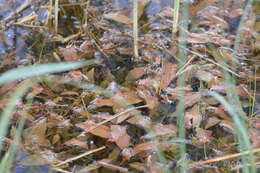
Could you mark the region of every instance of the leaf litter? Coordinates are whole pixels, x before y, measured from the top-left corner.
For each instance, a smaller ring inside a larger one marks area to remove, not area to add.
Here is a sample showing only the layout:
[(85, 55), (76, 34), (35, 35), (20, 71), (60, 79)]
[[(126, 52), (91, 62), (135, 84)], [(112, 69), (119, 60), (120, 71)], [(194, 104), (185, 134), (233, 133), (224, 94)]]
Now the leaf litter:
[[(260, 30), (256, 27), (258, 12), (251, 10), (241, 33), (241, 38), (235, 51), (234, 46), (239, 23), (245, 4), (240, 1), (214, 1), (194, 1), (189, 3), (189, 9), (191, 22), (187, 33), (188, 37), (171, 40), (171, 26), (173, 11), (170, 1), (154, 1), (150, 0), (138, 1), (139, 37), (139, 50), (140, 60), (137, 64), (132, 61), (133, 53), (132, 22), (132, 2), (124, 0), (98, 1), (92, 0), (85, 3), (59, 2), (59, 12), (58, 33), (52, 32), (54, 19), (47, 17), (44, 23), (37, 18), (20, 23), (21, 27), (34, 26), (26, 29), (32, 32), (38, 32), (44, 36), (48, 35), (51, 44), (43, 45), (35, 43), (31, 45), (35, 55), (26, 54), (24, 61), (18, 61), (10, 58), (13, 54), (4, 54), (4, 59), (1, 63), (0, 70), (4, 72), (17, 66), (25, 66), (33, 64), (65, 61), (69, 63), (77, 62), (77, 68), (69, 71), (63, 70), (43, 78), (26, 93), (14, 112), (8, 137), (5, 141), (11, 141), (15, 134), (14, 130), (22, 117), (26, 117), (25, 128), (22, 135), (21, 148), (16, 156), (24, 152), (27, 154), (23, 160), (16, 158), (13, 171), (18, 173), (16, 168), (20, 166), (38, 166), (49, 165), (51, 169), (66, 172), (127, 172), (131, 171), (142, 172), (163, 172), (166, 165), (173, 172), (178, 170), (178, 153), (180, 145), (178, 135), (176, 107), (183, 93), (186, 154), (187, 161), (195, 164), (188, 164), (189, 171), (211, 171), (211, 166), (206, 163), (202, 164), (198, 161), (238, 153), (235, 125), (230, 115), (217, 100), (204, 94), (211, 90), (227, 98), (229, 94), (229, 85), (225, 83), (225, 72), (233, 74), (237, 82), (235, 91), (241, 101), (243, 113), (246, 117), (246, 121), (251, 142), (254, 149), (259, 149), (259, 92), (258, 88), (259, 84), (259, 52), (258, 37)], [(0, 105), (2, 110), (7, 104), (8, 99), (20, 81), (11, 81), (10, 83), (1, 85), (0, 92), (1, 96)], [(187, 57), (183, 66), (178, 67), (178, 39), (187, 41)], [(221, 162), (214, 165), (214, 172), (230, 172), (230, 165), (240, 166), (241, 162), (238, 158), (231, 158), (225, 165)], [(52, 16), (51, 11), (46, 10), (50, 7), (50, 2), (43, 1), (41, 6), (35, 14), (40, 17), (40, 9)], [(93, 63), (86, 67), (79, 65), (82, 60), (94, 60), (99, 60), (99, 64)], [(177, 81), (183, 73), (186, 85), (181, 87), (177, 85)], [(163, 153), (165, 158), (164, 162), (157, 158), (157, 153)], [(211, 45), (217, 48), (215, 52), (210, 49)], [(200, 168), (192, 167), (197, 164), (201, 164)], [(54, 47), (46, 51), (45, 46)], [(36, 58), (40, 51), (41, 58)], [(234, 104), (234, 110), (239, 106)]]

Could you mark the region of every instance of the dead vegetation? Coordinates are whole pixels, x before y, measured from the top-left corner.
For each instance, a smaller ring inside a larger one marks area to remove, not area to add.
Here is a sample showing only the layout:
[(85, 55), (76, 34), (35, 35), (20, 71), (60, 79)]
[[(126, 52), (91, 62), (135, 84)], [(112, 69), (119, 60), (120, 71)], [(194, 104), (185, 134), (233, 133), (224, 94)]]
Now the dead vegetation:
[[(29, 2), (38, 7), (28, 15), (23, 13), (27, 6), (14, 13), (22, 13), (21, 17), (11, 12), (11, 17), (3, 17), (0, 29), (6, 32), (14, 28), (24, 28), (31, 34), (26, 34), (26, 56), (22, 60), (17, 52), (19, 46), (2, 54), (0, 71), (4, 72), (12, 68), (53, 62), (70, 62), (96, 59), (101, 62), (84, 67), (80, 66), (67, 72), (50, 74), (40, 78), (16, 104), (16, 108), (13, 113), (8, 134), (3, 140), (2, 156), (6, 153), (13, 143), (18, 149), (11, 170), (16, 173), (32, 170), (36, 172), (74, 172), (78, 173), (89, 172), (177, 172), (184, 161), (189, 172), (229, 172), (242, 170), (244, 166), (239, 156), (247, 156), (249, 152), (239, 148), (240, 144), (237, 138), (237, 126), (228, 108), (208, 92), (216, 92), (230, 102), (233, 111), (240, 117), (245, 120), (246, 130), (253, 148), (251, 154), (255, 156), (255, 165), (259, 171), (260, 128), (259, 53), (259, 1), (255, 2), (249, 10), (243, 26), (238, 28), (246, 6), (246, 1), (219, 0), (199, 0), (188, 3), (190, 18), (187, 31), (182, 28), (183, 16), (179, 15), (178, 26), (173, 21), (173, 14), (177, 15), (168, 1), (163, 2), (152, 0), (139, 1), (134, 11), (132, 1), (122, 0), (97, 0), (81, 1), (51, 0), (43, 2)], [(0, 86), (0, 107), (2, 111), (9, 103), (9, 98), (19, 86), (21, 81), (13, 81)], [(179, 118), (182, 114), (177, 111), (179, 103), (183, 103), (183, 123), (185, 130), (185, 140), (179, 139)], [(21, 119), (26, 119), (20, 142), (14, 140)], [(186, 145), (186, 154), (180, 158), (179, 152), (182, 145)], [(179, 54), (180, 50), (186, 51), (185, 60), (180, 59)], [(2, 36), (2, 32), (0, 37), (7, 47), (12, 44)], [(230, 75), (236, 82), (234, 87), (227, 80)], [(177, 82), (181, 77), (185, 85), (180, 87)], [(231, 103), (235, 96), (239, 98), (239, 102)], [(180, 41), (186, 41), (186, 46), (181, 48)], [(186, 33), (186, 38), (180, 37), (180, 32)]]

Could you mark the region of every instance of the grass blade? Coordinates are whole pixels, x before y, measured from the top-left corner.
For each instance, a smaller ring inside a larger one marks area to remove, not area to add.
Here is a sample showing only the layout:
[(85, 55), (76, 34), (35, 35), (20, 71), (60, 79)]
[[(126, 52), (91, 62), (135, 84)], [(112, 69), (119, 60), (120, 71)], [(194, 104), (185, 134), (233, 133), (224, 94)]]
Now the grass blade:
[(0, 79), (0, 84), (2, 84), (10, 82), (15, 80), (22, 79), (30, 77), (48, 74), (53, 73), (62, 72), (66, 71), (83, 67), (88, 65), (97, 64), (99, 63), (99, 61), (93, 60), (88, 60), (90, 61), (78, 62), (74, 62), (58, 63), (42, 64), (26, 67), (15, 69), (8, 71), (1, 76)]

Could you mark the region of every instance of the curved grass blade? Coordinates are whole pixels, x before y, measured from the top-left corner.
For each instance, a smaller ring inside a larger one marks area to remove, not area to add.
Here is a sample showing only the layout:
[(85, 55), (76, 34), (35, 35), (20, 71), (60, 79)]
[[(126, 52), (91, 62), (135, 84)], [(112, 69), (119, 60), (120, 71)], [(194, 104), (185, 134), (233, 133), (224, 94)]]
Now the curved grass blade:
[(17, 103), (21, 98), (23, 95), (36, 81), (32, 80), (27, 80), (23, 82), (22, 82), (18, 88), (11, 96), (8, 103), (5, 107), (1, 115), (0, 122), (0, 128), (1, 126), (0, 135), (0, 152), (2, 148), (2, 141), (6, 135), (8, 127), (9, 127), (9, 122), (11, 118), (13, 112), (16, 107)]
[(11, 70), (4, 73), (0, 78), (0, 84), (2, 84), (10, 82), (15, 80), (22, 79), (30, 77), (48, 74), (53, 73), (62, 72), (66, 71), (83, 67), (89, 65), (101, 63), (99, 61), (95, 60), (88, 60), (90, 61), (77, 62), (73, 62), (57, 63), (43, 64), (35, 65), (27, 67), (20, 68)]
[[(224, 97), (219, 94), (215, 92), (209, 92), (209, 95), (213, 96), (216, 99), (221, 103), (230, 115), (231, 115), (235, 125), (237, 140), (238, 138), (239, 145), (241, 152), (244, 151), (250, 151), (249, 155), (249, 159), (246, 155), (241, 156), (242, 161), (244, 166), (245, 166), (244, 171), (244, 172), (249, 173), (256, 173), (255, 157), (254, 156), (252, 153), (252, 149), (248, 134), (247, 129), (244, 122), (237, 113), (232, 106), (232, 105), (227, 102), (224, 98)], [(250, 161), (251, 167), (251, 171), (248, 163), (248, 158)]]

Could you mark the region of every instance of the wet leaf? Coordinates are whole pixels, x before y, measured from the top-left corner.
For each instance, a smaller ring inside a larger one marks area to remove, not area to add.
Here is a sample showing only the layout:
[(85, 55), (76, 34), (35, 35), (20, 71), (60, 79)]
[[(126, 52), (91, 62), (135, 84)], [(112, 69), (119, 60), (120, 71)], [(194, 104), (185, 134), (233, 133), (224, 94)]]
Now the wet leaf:
[[(96, 127), (96, 125), (93, 121), (89, 120), (88, 121), (76, 124), (76, 126), (86, 131), (88, 131), (92, 134), (103, 138), (109, 138), (110, 134), (110, 128), (104, 125), (99, 125), (101, 126)], [(96, 128), (90, 131), (89, 130), (89, 129), (94, 128), (95, 126)]]

